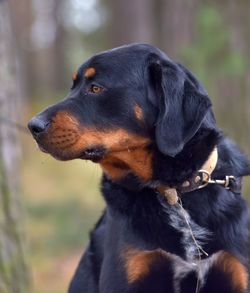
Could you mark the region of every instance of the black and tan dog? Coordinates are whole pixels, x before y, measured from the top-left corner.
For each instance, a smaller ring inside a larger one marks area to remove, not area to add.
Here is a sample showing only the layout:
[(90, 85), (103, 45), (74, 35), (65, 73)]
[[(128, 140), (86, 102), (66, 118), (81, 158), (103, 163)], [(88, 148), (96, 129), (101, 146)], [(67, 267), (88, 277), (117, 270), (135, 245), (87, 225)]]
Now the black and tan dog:
[(217, 126), (212, 112), (210, 100), (204, 88), (194, 75), (181, 65), (172, 61), (161, 51), (151, 46), (142, 44), (132, 44), (97, 54), (85, 62), (73, 76), (73, 83), (70, 93), (63, 101), (44, 110), (29, 122), (29, 127), (41, 150), (60, 160), (87, 159), (99, 163), (103, 170), (102, 192), (107, 204), (107, 208), (92, 233), (90, 243), (82, 258), (69, 289), (69, 293), (125, 293), (134, 292), (139, 293), (206, 292), (233, 293), (248, 292), (248, 272), (247, 268), (249, 241), (248, 225), (249, 221), (248, 207), (241, 194), (241, 177), (250, 173), (249, 165), (246, 158), (232, 142), (224, 136)]

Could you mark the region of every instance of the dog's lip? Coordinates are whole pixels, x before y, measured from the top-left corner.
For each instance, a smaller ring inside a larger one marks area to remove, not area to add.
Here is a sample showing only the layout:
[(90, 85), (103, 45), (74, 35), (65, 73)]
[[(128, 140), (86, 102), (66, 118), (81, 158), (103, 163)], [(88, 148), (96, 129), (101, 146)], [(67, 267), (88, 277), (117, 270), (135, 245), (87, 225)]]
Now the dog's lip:
[(37, 147), (43, 152), (46, 153), (50, 153), (36, 140), (35, 139)]
[(108, 155), (126, 151), (130, 152), (130, 151), (135, 149), (139, 147), (137, 146), (132, 146), (127, 148), (107, 149), (103, 146), (102, 145), (98, 145), (90, 146), (85, 148), (81, 151), (76, 153), (72, 153), (69, 149), (52, 149), (47, 146), (36, 140), (37, 145), (40, 150), (45, 153), (49, 154), (53, 157), (58, 160), (63, 160), (61, 161), (70, 160), (77, 159), (77, 158), (85, 160), (90, 160), (96, 163), (100, 162), (103, 159)]
[(102, 146), (101, 145), (93, 146), (86, 147), (84, 150), (76, 153), (71, 153), (70, 149), (61, 149), (51, 148), (46, 144), (42, 143), (41, 139), (35, 139), (38, 148), (43, 152), (49, 154), (58, 160), (70, 160), (79, 158), (82, 159), (91, 160), (95, 162), (99, 161), (107, 154), (107, 150)]
[(88, 147), (84, 149), (80, 156), (80, 158), (84, 159), (88, 159), (93, 161), (96, 162), (100, 161), (105, 155), (106, 155), (107, 151), (103, 146), (95, 146), (91, 147)]

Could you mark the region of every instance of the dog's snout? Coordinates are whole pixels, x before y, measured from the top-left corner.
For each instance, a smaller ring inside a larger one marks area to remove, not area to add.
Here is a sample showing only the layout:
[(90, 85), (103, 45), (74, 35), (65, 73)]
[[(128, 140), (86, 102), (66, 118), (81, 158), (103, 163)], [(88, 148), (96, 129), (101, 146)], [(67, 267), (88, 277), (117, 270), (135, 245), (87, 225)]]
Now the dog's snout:
[(50, 123), (48, 121), (44, 121), (42, 118), (35, 116), (37, 117), (35, 117), (29, 121), (28, 126), (28, 127), (31, 132), (33, 136), (37, 136), (42, 133), (46, 131)]

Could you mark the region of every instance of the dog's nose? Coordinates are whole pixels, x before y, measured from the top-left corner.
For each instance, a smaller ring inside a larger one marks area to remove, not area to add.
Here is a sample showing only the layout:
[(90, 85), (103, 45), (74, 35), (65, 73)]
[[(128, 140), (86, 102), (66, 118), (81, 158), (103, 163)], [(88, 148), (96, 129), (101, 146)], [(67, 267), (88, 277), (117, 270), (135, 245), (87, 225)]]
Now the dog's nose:
[(46, 131), (50, 123), (47, 121), (42, 120), (41, 118), (36, 116), (37, 117), (35, 117), (29, 121), (28, 126), (29, 129), (33, 135), (33, 136), (37, 136), (42, 133)]

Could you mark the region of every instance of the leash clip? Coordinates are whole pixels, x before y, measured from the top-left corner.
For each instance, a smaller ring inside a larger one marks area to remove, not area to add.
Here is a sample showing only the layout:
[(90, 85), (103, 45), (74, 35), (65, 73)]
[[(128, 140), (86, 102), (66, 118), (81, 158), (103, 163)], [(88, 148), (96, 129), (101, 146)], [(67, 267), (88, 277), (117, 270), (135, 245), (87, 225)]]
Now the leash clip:
[(209, 184), (216, 184), (223, 185), (227, 190), (230, 189), (229, 184), (230, 184), (230, 180), (235, 180), (235, 177), (233, 176), (225, 176), (225, 179), (223, 180), (215, 180), (211, 179), (211, 175), (208, 171), (204, 170), (199, 170), (198, 172), (201, 178), (202, 182), (202, 184), (197, 188), (200, 189), (205, 187)]

